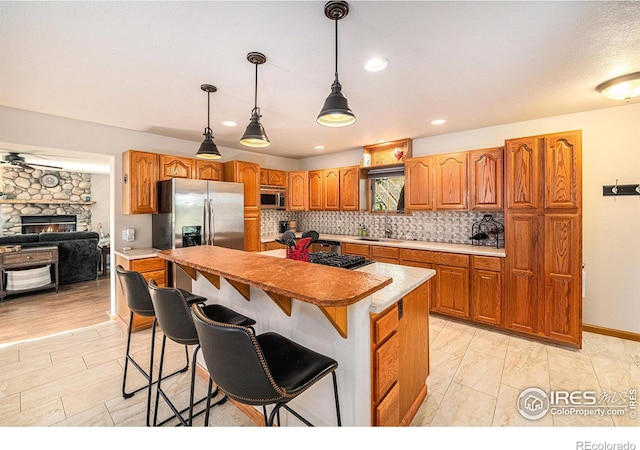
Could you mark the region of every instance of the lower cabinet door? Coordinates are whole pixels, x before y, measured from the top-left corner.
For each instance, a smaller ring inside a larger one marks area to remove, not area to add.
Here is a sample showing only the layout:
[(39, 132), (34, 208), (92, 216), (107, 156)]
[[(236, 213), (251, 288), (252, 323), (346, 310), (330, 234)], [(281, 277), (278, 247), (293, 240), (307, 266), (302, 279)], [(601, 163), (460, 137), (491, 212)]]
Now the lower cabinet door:
[(389, 392), (381, 402), (376, 406), (376, 421), (375, 425), (380, 426), (398, 426), (400, 422), (400, 407), (399, 385), (397, 382), (394, 387)]
[(501, 325), (501, 310), (502, 290), (501, 273), (497, 272), (477, 269), (473, 271), (471, 309), (471, 318), (475, 321), (495, 325)]
[(469, 318), (469, 269), (439, 265), (436, 270), (437, 288), (435, 310), (436, 311), (462, 318)]

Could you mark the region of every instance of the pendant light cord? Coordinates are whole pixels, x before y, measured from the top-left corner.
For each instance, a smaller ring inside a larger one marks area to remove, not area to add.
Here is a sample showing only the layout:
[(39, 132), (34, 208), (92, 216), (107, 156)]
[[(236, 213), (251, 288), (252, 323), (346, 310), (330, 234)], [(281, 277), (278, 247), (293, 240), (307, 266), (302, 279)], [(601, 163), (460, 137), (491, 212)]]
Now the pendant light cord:
[(208, 114), (207, 129), (205, 130), (205, 134), (207, 134), (207, 132), (210, 136), (212, 133), (212, 131), (210, 127), (210, 92), (207, 92), (208, 96)]
[(254, 95), (254, 111), (258, 112), (257, 111), (258, 109), (257, 106), (257, 92), (258, 72), (258, 65), (259, 64), (255, 63), (255, 76)]
[(338, 19), (334, 14), (335, 28), (335, 76), (336, 82), (338, 79)]

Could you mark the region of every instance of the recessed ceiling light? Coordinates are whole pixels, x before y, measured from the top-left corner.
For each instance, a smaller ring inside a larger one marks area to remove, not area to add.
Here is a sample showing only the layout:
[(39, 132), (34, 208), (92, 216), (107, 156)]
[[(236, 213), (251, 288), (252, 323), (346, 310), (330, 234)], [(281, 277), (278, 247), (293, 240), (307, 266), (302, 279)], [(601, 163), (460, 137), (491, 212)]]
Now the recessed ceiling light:
[(230, 127), (234, 127), (237, 126), (237, 123), (233, 121), (229, 121), (227, 120), (222, 122), (222, 125)]
[(317, 145), (313, 147), (315, 148), (313, 149), (317, 150), (321, 150), (325, 148), (323, 145)]
[(383, 70), (388, 66), (389, 62), (388, 58), (382, 57), (373, 57), (365, 62), (364, 67), (366, 71), (373, 72), (377, 72)]
[(446, 120), (444, 119), (436, 119), (431, 122), (432, 125), (440, 125), (446, 123)]

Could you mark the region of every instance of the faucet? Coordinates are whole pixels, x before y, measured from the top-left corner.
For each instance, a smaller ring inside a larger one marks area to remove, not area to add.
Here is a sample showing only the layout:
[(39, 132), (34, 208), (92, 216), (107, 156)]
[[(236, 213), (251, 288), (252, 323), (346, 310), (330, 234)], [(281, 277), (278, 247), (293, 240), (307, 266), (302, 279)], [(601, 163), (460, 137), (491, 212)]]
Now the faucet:
[(384, 205), (385, 209), (385, 213), (384, 234), (384, 238), (391, 238), (392, 231), (389, 226), (388, 221), (388, 211), (389, 209), (387, 205), (384, 201), (380, 200), (380, 204), (381, 203)]

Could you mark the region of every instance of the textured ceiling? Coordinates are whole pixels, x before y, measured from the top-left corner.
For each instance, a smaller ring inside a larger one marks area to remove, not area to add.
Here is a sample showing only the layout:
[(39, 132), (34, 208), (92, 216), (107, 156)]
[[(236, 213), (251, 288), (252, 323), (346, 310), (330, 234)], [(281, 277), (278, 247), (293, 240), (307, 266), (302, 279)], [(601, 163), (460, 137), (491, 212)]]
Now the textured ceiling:
[[(334, 70), (334, 24), (323, 15), (324, 2), (307, 1), (163, 2), (4, 2), (0, 2), (0, 105), (191, 140), (196, 150), (206, 123), (207, 98), (199, 86), (205, 82), (219, 87), (212, 97), (212, 127), (217, 145), (250, 150), (238, 144), (253, 107), (254, 66), (245, 59), (248, 52), (259, 51), (267, 55), (267, 62), (259, 67), (258, 98), (263, 124), (273, 145), (259, 152), (295, 158), (352, 149), (384, 139), (417, 138), (619, 105), (597, 94), (594, 86), (614, 76), (640, 71), (640, 2), (441, 2), (351, 1), (349, 15), (339, 22), (339, 73), (344, 93), (359, 121), (344, 129), (327, 129), (314, 122), (330, 89)], [(391, 61), (387, 70), (372, 74), (362, 69), (366, 58), (377, 54)], [(223, 120), (237, 121), (235, 129), (220, 125)], [(440, 127), (429, 124), (438, 117), (448, 121)], [(325, 150), (313, 150), (315, 145), (325, 145)]]

